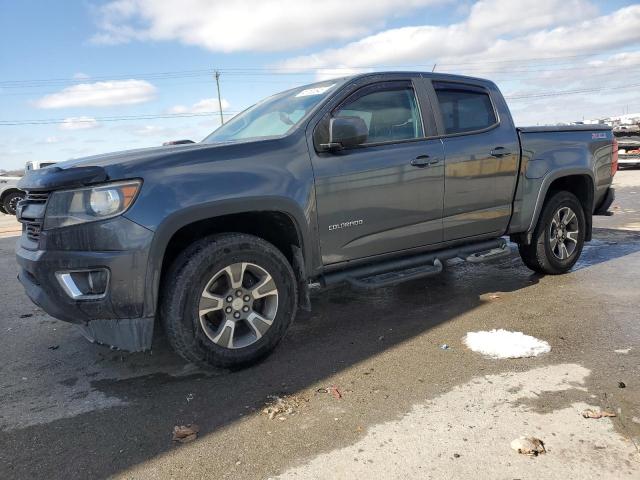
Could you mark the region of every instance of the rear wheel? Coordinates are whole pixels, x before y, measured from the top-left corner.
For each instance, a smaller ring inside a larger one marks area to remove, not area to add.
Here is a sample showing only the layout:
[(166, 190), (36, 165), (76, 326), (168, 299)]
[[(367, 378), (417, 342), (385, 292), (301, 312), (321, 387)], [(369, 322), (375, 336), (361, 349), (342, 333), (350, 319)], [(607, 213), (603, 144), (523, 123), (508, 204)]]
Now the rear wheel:
[(163, 291), (162, 318), (170, 344), (184, 358), (191, 362), (222, 367), (240, 367), (256, 362), (272, 351), (285, 334), (295, 315), (297, 308), (296, 281), (293, 271), (287, 260), (277, 248), (260, 238), (241, 234), (226, 234), (206, 238), (188, 247), (176, 260), (166, 275)]
[(586, 225), (585, 216), (582, 206), (575, 195), (569, 192), (563, 191), (554, 194), (546, 201), (533, 234), (532, 241), (529, 245), (519, 244), (519, 252), (525, 264), (534, 271), (547, 274), (561, 274), (566, 272), (574, 266), (581, 254), (584, 244)]
[(2, 206), (4, 211), (8, 214), (12, 215), (16, 215), (16, 211), (18, 202), (24, 198), (24, 193), (18, 192), (13, 192), (8, 194), (4, 197)]

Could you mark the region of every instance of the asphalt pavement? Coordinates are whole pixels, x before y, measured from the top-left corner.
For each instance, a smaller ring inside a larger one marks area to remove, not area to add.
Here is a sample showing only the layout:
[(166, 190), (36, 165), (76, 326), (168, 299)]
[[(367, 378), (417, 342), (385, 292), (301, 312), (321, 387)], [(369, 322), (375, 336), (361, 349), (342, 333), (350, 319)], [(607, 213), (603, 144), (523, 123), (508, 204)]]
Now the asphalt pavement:
[[(197, 370), (176, 357), (158, 333), (152, 352), (128, 354), (88, 343), (74, 327), (47, 316), (27, 299), (17, 281), (13, 250), (18, 230), (13, 218), (0, 217), (0, 479), (175, 478), (517, 478), (640, 478), (640, 289), (640, 170), (623, 170), (616, 175), (617, 198), (613, 217), (596, 217), (594, 236), (574, 270), (564, 276), (538, 276), (526, 269), (516, 253), (495, 263), (451, 265), (439, 276), (365, 294), (341, 286), (313, 296), (313, 313), (300, 315), (277, 351), (259, 365), (237, 372)], [(461, 338), (468, 332), (495, 328), (522, 332), (548, 342), (552, 351), (534, 358), (499, 360), (487, 358), (467, 349)], [(519, 454), (509, 447), (512, 440), (529, 434), (544, 441), (546, 453), (534, 457)], [(197, 423), (198, 439), (184, 444), (172, 441), (173, 427)], [(614, 413), (616, 417), (585, 420), (580, 413), (587, 408)], [(272, 418), (264, 410), (268, 404), (276, 404)]]

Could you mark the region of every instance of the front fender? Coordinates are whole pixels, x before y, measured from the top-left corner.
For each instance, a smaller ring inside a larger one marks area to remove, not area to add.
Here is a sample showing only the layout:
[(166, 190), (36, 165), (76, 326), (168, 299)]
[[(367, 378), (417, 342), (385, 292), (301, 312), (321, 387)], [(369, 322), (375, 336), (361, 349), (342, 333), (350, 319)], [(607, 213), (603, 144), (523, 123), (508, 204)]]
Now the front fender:
[[(309, 226), (310, 222), (301, 206), (292, 199), (274, 196), (256, 196), (258, 197), (218, 200), (188, 207), (176, 211), (165, 218), (155, 231), (149, 254), (146, 279), (148, 284), (151, 288), (147, 288), (145, 300), (145, 315), (154, 315), (157, 303), (161, 276), (166, 249), (172, 237), (181, 229), (193, 223), (227, 215), (265, 211), (283, 213), (292, 218), (302, 245), (302, 251), (306, 266), (313, 266), (314, 250), (314, 244), (310, 239)], [(308, 268), (307, 274), (312, 275)]]

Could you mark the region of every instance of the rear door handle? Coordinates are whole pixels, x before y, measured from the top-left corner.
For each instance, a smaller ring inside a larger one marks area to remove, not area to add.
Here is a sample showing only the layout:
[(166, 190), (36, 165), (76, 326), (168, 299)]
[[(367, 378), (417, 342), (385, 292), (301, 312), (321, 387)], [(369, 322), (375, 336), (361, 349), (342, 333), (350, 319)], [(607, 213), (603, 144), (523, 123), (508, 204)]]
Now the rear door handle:
[(511, 152), (510, 152), (503, 147), (499, 146), (501, 147), (496, 147), (492, 150), (490, 151), (490, 155), (494, 157), (499, 158), (505, 156), (510, 155)]
[(438, 164), (440, 160), (434, 159), (430, 159), (429, 155), (421, 155), (411, 160), (411, 165), (414, 166), (421, 168)]

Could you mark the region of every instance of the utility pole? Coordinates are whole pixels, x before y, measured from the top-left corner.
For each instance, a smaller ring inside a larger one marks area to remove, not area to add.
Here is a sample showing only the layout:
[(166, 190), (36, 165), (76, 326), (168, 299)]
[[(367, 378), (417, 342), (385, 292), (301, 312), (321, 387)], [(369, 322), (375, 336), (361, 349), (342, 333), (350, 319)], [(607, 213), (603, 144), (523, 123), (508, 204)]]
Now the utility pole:
[(224, 123), (223, 113), (222, 108), (222, 104), (220, 92), (220, 82), (219, 84), (220, 73), (217, 69), (215, 72), (215, 77), (217, 88), (218, 99), (219, 107), (219, 111), (221, 123), (222, 126)]
[(432, 70), (432, 72), (435, 72), (437, 64), (438, 63), (434, 63)]

